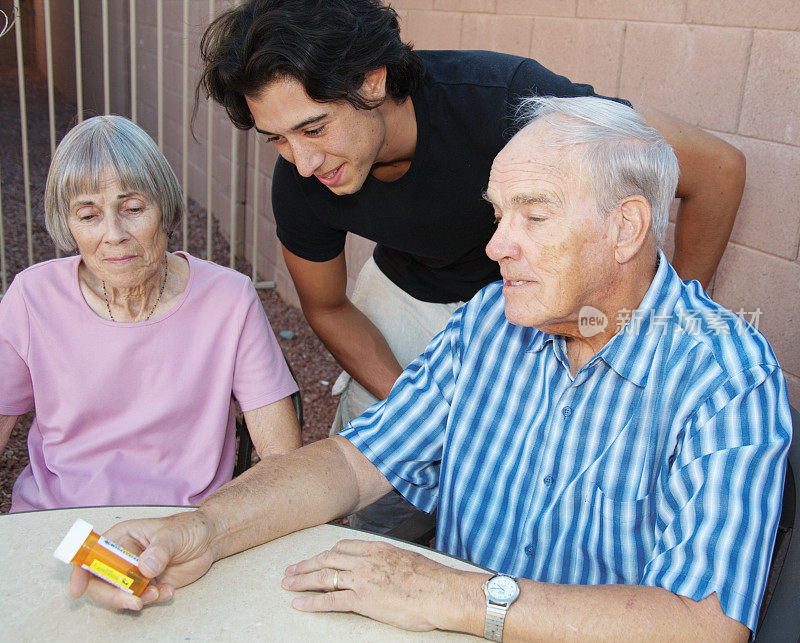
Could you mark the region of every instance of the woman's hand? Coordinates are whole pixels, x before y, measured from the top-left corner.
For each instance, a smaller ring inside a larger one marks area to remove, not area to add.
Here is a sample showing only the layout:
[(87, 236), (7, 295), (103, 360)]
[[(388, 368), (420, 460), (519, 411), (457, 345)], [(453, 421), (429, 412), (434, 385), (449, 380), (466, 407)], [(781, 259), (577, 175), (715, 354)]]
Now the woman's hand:
[(149, 519), (125, 521), (112, 527), (104, 536), (135, 554), (140, 551), (139, 569), (143, 575), (153, 579), (140, 597), (132, 596), (94, 577), (78, 566), (74, 566), (70, 579), (69, 592), (74, 599), (85, 593), (92, 599), (109, 607), (139, 611), (146, 604), (171, 600), (175, 588), (190, 584), (205, 574), (214, 561), (211, 545), (211, 530), (198, 510), (174, 515), (163, 519)]
[(480, 608), (482, 596), (480, 575), (458, 571), (435, 562), (419, 554), (384, 543), (355, 540), (342, 540), (331, 549), (287, 568), (282, 584), (283, 588), (295, 591), (320, 591), (325, 592), (314, 596), (298, 597), (292, 601), (292, 606), (301, 611), (316, 612), (325, 611), (354, 612), (394, 626), (413, 631), (426, 631), (434, 629), (460, 629), (456, 625), (467, 609), (467, 605), (476, 599)]

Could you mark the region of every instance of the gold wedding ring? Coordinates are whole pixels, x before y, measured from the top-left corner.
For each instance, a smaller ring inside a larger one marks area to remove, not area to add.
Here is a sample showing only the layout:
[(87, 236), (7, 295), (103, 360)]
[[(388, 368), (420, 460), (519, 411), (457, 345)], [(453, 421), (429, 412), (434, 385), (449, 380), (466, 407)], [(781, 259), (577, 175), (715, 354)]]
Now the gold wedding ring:
[(334, 575), (333, 582), (333, 590), (338, 592), (339, 588), (338, 584), (339, 578), (339, 570), (336, 570)]

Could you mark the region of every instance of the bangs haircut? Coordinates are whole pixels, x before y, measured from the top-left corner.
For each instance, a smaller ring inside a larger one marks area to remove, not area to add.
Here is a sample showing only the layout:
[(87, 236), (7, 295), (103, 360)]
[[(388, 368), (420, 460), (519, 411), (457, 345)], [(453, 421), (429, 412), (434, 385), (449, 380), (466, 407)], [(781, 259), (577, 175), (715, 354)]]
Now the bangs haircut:
[(522, 100), (517, 110), (517, 124), (521, 127), (538, 122), (546, 123), (549, 129), (549, 144), (565, 150), (587, 191), (594, 199), (599, 214), (604, 217), (628, 197), (636, 195), (644, 197), (650, 205), (652, 213), (651, 229), (659, 246), (664, 243), (670, 206), (675, 196), (679, 175), (678, 161), (672, 148), (658, 131), (633, 109), (620, 103), (599, 97), (556, 98), (552, 97), (530, 97)]
[(46, 228), (57, 247), (66, 252), (73, 252), (77, 247), (68, 227), (70, 204), (78, 195), (100, 192), (105, 172), (110, 172), (122, 189), (140, 194), (158, 205), (161, 211), (161, 227), (168, 236), (177, 227), (183, 215), (183, 197), (180, 185), (165, 156), (146, 132), (125, 117), (113, 115), (104, 115), (87, 119), (70, 130), (57, 147), (49, 168), (45, 189), (44, 203)]

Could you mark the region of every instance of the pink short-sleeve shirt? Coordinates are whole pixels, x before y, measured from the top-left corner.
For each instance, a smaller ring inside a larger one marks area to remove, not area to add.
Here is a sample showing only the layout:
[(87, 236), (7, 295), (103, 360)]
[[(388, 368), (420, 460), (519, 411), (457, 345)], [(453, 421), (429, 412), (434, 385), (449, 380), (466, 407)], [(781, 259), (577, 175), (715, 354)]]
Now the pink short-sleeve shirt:
[(177, 305), (162, 317), (139, 323), (116, 323), (100, 318), (88, 307), (79, 289), (77, 274), (80, 257), (57, 259), (38, 264), (19, 273), (0, 302), (0, 415), (21, 415), (35, 407), (35, 417), (28, 435), (29, 464), (14, 483), (11, 511), (78, 506), (133, 504), (193, 505), (232, 478), (236, 434), (231, 393), (246, 412), (285, 398), (297, 390), (257, 295), (249, 279), (236, 271), (181, 253), (190, 264), (188, 285)]

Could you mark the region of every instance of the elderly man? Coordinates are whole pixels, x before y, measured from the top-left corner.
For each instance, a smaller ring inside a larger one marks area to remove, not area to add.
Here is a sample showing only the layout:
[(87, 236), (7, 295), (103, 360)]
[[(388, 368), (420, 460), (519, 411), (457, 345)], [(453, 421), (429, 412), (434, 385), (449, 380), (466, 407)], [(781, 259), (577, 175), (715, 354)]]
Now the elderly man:
[[(173, 588), (195, 580), (221, 557), (364, 506), (393, 487), (423, 511), (438, 508), (437, 548), (497, 571), (502, 575), (459, 572), (390, 546), (348, 541), (286, 570), (284, 588), (325, 592), (293, 601), (299, 610), (349, 610), (413, 630), (438, 628), (470, 632), (494, 640), (568, 638), (745, 640), (756, 624), (778, 516), (790, 422), (785, 382), (764, 337), (708, 298), (697, 282), (682, 282), (659, 249), (678, 172), (674, 154), (662, 137), (629, 107), (596, 98), (531, 99), (527, 106), (533, 118), (495, 158), (485, 196), (494, 208), (498, 225), (486, 251), (499, 265), (504, 281), (487, 286), (455, 313), (445, 329), (405, 371), (389, 397), (349, 424), (343, 433), (284, 456), (269, 458), (206, 500), (197, 511), (164, 519), (123, 523), (110, 532), (127, 546), (143, 549), (140, 570), (159, 579), (139, 600), (92, 579), (89, 594), (111, 605), (133, 609), (172, 596)], [(80, 596), (89, 580), (84, 571), (74, 570), (70, 591)]]

